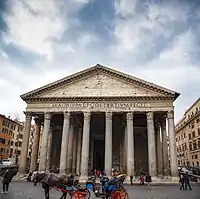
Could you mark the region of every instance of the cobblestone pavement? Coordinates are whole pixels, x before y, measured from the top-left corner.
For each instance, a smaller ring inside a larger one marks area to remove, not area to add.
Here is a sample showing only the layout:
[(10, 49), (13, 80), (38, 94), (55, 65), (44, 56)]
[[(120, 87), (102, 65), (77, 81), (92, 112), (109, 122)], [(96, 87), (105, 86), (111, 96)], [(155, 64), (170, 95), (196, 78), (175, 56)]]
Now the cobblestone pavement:
[[(126, 188), (128, 192), (129, 196), (129, 199), (200, 199), (200, 186), (196, 185), (192, 187), (194, 189), (191, 191), (181, 191), (179, 190), (179, 186), (153, 186), (151, 190), (150, 191), (146, 190), (146, 186), (127, 186)], [(44, 194), (42, 189), (39, 184), (35, 188), (32, 183), (24, 182), (12, 182), (10, 185), (9, 193), (7, 194), (0, 194), (0, 199), (44, 199)], [(56, 190), (51, 190), (50, 193), (50, 198), (53, 199), (59, 199), (61, 195), (60, 193), (55, 191)], [(0, 182), (0, 187), (2, 190), (2, 185)], [(95, 198), (92, 194), (91, 199)]]

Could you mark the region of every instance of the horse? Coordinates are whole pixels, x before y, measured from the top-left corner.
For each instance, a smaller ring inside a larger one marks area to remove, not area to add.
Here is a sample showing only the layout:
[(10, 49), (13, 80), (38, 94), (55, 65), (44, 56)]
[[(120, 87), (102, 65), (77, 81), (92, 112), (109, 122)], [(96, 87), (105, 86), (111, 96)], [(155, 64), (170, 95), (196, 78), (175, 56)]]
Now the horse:
[[(42, 173), (37, 172), (33, 178), (34, 186), (36, 186), (38, 182), (41, 182), (42, 186), (42, 187), (44, 190), (45, 195), (45, 199), (49, 199), (49, 193), (50, 187), (63, 188), (63, 186), (68, 184), (69, 183), (69, 179), (67, 175), (57, 175), (53, 173), (49, 173), (41, 172)], [(63, 194), (62, 195), (60, 199), (65, 199), (68, 193), (61, 190)]]

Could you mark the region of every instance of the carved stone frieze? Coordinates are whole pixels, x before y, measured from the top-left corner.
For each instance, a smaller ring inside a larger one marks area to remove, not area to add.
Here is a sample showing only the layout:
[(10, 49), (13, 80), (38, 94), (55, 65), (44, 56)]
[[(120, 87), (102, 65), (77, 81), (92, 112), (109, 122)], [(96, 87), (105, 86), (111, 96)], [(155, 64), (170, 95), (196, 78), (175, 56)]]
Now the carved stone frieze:
[(146, 113), (147, 117), (147, 120), (152, 120), (154, 115), (152, 111)]
[(170, 110), (172, 111), (168, 111), (167, 114), (167, 118), (170, 119), (174, 119), (174, 111)]

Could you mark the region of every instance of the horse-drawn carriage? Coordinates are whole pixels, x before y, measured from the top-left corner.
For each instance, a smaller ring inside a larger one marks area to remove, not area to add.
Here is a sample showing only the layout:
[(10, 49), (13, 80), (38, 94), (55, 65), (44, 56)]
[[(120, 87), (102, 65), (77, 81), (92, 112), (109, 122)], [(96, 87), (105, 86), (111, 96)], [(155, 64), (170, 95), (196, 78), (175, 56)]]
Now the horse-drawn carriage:
[(89, 178), (86, 182), (86, 187), (94, 192), (95, 196), (99, 198), (109, 199), (107, 198), (114, 199), (128, 199), (128, 194), (125, 189), (123, 185), (123, 183), (125, 179), (125, 174), (121, 174), (121, 175), (114, 177), (113, 176), (110, 180), (107, 176), (103, 176), (100, 181), (101, 185), (101, 187), (98, 187), (96, 183), (96, 178), (94, 177)]
[(69, 195), (71, 199), (89, 199), (90, 197), (90, 193), (88, 189), (79, 185), (78, 183), (74, 181), (74, 176), (63, 175), (52, 173), (47, 173), (43, 172), (45, 173), (37, 173), (34, 178), (34, 185), (35, 187), (38, 182), (41, 182), (43, 188), (45, 193), (45, 199), (49, 199), (49, 192), (51, 188), (52, 188), (63, 193), (60, 199), (66, 199), (67, 195)]
[(57, 190), (58, 191), (62, 192), (62, 195), (60, 199), (66, 199), (67, 195), (69, 195), (71, 199), (89, 199), (90, 197), (90, 191), (91, 189), (94, 193), (96, 197), (100, 198), (109, 199), (107, 198), (114, 199), (128, 199), (128, 195), (125, 189), (124, 188), (123, 183), (125, 178), (124, 174), (118, 176), (113, 179), (109, 179), (105, 177), (104, 176), (101, 180), (101, 187), (96, 186), (96, 181), (95, 177), (89, 178), (86, 182), (86, 186), (82, 186), (77, 182), (79, 181), (74, 180), (74, 176), (62, 175), (51, 173), (39, 173), (35, 175), (34, 179), (34, 183), (35, 187), (38, 182), (41, 182), (45, 193), (45, 199), (49, 199), (49, 190), (52, 188)]

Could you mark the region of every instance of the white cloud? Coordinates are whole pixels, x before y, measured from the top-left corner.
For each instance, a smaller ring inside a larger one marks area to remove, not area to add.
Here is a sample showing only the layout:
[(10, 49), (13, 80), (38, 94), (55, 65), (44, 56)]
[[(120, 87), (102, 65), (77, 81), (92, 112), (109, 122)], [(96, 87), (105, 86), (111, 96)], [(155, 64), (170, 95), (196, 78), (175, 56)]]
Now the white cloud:
[(26, 8), (25, 4), (20, 1), (12, 1), (12, 15), (8, 16), (6, 19), (7, 24), (10, 31), (8, 35), (10, 42), (16, 43), (16, 44), (33, 51), (47, 56), (50, 61), (53, 57), (53, 50), (51, 38), (55, 38), (59, 39), (62, 36), (63, 32), (67, 27), (67, 21), (64, 21), (63, 16), (59, 13), (59, 8), (56, 4), (56, 1), (51, 0), (45, 1), (35, 0), (33, 1), (25, 1), (28, 5), (35, 14), (33, 14), (30, 10)]
[[(30, 63), (32, 67), (17, 63), (13, 64), (9, 59), (9, 54), (0, 51), (0, 73), (4, 74), (0, 79), (0, 88), (2, 92), (0, 102), (0, 109), (2, 113), (16, 115), (19, 113), (20, 119), (24, 118), (22, 111), (25, 109), (25, 103), (21, 100), (19, 96), (26, 92), (61, 78), (67, 75), (97, 63), (107, 65), (139, 77), (172, 89), (182, 93), (176, 103), (176, 118), (178, 120), (185, 109), (199, 97), (199, 92), (195, 90), (196, 86), (200, 84), (200, 67), (193, 63), (193, 54), (197, 51), (196, 37), (198, 36), (194, 30), (190, 29), (184, 31), (180, 34), (174, 34), (177, 24), (184, 23), (187, 19), (190, 8), (183, 4), (176, 5), (176, 3), (160, 5), (156, 4), (146, 4), (142, 12), (137, 9), (137, 5), (142, 1), (132, 0), (116, 0), (114, 5), (117, 16), (110, 24), (114, 24), (113, 37), (114, 42), (110, 46), (109, 41), (104, 42), (109, 44), (100, 49), (96, 47), (91, 50), (87, 47), (101, 42), (100, 38), (93, 31), (87, 30), (80, 30), (83, 25), (76, 17), (77, 12), (91, 1), (87, 0), (66, 1), (44, 0), (25, 1), (32, 10), (28, 10), (24, 4), (19, 1), (10, 0), (12, 3), (12, 12), (5, 19), (10, 30), (4, 39), (7, 44), (12, 42), (24, 48), (46, 56), (47, 60), (39, 60), (34, 63)], [(136, 61), (137, 56), (144, 56), (151, 51), (159, 41), (160, 36), (167, 38), (173, 38), (167, 46), (149, 61), (139, 62)], [(60, 39), (64, 31), (68, 30), (72, 27), (78, 27), (81, 33), (75, 39), (67, 38), (59, 43), (55, 42), (52, 38)]]

